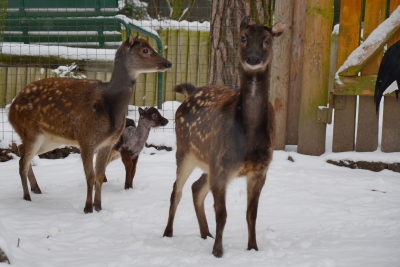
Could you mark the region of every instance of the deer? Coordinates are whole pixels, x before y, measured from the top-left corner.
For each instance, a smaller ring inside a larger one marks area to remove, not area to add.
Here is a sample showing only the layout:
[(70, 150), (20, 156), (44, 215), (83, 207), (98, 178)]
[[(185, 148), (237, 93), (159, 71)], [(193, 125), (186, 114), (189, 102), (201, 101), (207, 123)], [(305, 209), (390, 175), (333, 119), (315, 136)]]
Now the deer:
[[(123, 133), (118, 141), (114, 146), (110, 154), (108, 163), (120, 157), (125, 167), (126, 175), (124, 189), (128, 189), (133, 188), (132, 182), (136, 172), (136, 167), (140, 153), (144, 147), (149, 135), (151, 128), (156, 128), (168, 125), (168, 119), (164, 118), (155, 107), (145, 108), (146, 109), (139, 108), (139, 116), (138, 127), (132, 119), (126, 118), (126, 126)], [(107, 181), (105, 177), (104, 182)]]
[[(29, 179), (32, 191), (37, 194), (42, 194), (32, 169), (31, 162), (33, 156), (52, 150), (61, 144), (80, 147), (82, 161), (87, 184), (87, 195), (83, 213), (93, 213), (93, 206), (97, 212), (101, 210), (101, 189), (105, 174), (105, 169), (111, 150), (120, 137), (125, 127), (125, 118), (127, 114), (128, 106), (134, 92), (137, 78), (140, 73), (163, 72), (171, 68), (172, 64), (153, 49), (146, 40), (131, 36), (116, 50), (113, 70), (110, 82), (104, 82), (97, 80), (62, 78), (49, 78), (33, 82), (25, 87), (16, 97), (10, 106), (9, 115), (9, 120), (14, 129), (20, 137), (22, 142), (19, 148), (20, 157), (19, 164), (19, 170), (23, 191), (23, 199), (31, 201), (27, 180)], [(93, 164), (93, 159), (96, 152), (95, 170)], [(95, 191), (94, 200), (92, 196), (95, 183)]]
[(239, 64), (240, 90), (234, 90), (225, 86), (214, 86), (210, 85), (197, 88), (190, 84), (181, 84), (174, 87), (175, 92), (184, 94), (186, 97), (175, 113), (176, 129), (176, 178), (171, 195), (168, 220), (163, 237), (173, 237), (173, 224), (176, 211), (182, 195), (182, 188), (195, 167), (200, 167), (204, 172), (192, 186), (192, 196), (200, 231), (201, 238), (213, 237), (209, 230), (204, 208), (204, 200), (209, 191), (213, 192), (216, 226), (216, 235), (212, 253), (215, 257), (219, 258), (223, 256), (223, 250), (222, 237), (227, 218), (226, 203), (226, 194), (227, 186), (234, 177), (247, 177), (247, 206), (246, 217), (248, 229), (248, 250), (258, 250), (256, 239), (256, 222), (258, 205), (260, 194), (266, 180), (266, 174), (272, 158), (275, 138), (275, 116), (274, 109), (268, 98), (270, 65), (272, 57), (272, 40), (281, 35), (285, 27), (285, 23), (279, 22), (270, 28), (256, 24), (249, 24), (249, 17), (244, 17), (240, 24), (240, 37), (237, 54)]

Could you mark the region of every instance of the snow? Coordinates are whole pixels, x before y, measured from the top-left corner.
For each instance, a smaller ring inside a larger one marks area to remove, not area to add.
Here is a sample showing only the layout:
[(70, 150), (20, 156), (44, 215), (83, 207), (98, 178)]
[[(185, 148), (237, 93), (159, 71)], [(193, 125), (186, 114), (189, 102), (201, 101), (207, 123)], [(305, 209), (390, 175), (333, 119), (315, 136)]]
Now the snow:
[[(227, 206), (228, 216), (223, 239), (224, 253), (223, 259), (216, 259), (211, 253), (214, 239), (200, 239), (196, 216), (193, 206), (190, 186), (202, 173), (197, 168), (184, 186), (182, 199), (177, 211), (174, 227), (174, 238), (162, 238), (167, 221), (170, 195), (175, 178), (175, 136), (173, 130), (173, 114), (180, 102), (166, 102), (163, 107), (163, 115), (170, 120), (168, 125), (150, 133), (149, 143), (172, 146), (173, 152), (159, 151), (153, 148), (145, 148), (140, 155), (132, 190), (124, 190), (125, 171), (121, 160), (113, 161), (107, 168), (106, 174), (109, 182), (102, 185), (102, 212), (84, 215), (83, 210), (86, 194), (86, 184), (80, 155), (72, 154), (65, 159), (51, 160), (36, 158), (33, 168), (43, 193), (39, 195), (31, 194), (32, 202), (23, 201), (18, 168), (18, 157), (0, 164), (0, 246), (7, 254), (13, 266), (178, 266), (385, 266), (400, 266), (400, 174), (386, 170), (377, 173), (358, 169), (354, 170), (325, 163), (327, 159), (344, 159), (393, 162), (400, 162), (400, 153), (383, 153), (379, 151), (364, 153), (349, 152), (341, 153), (331, 153), (332, 125), (328, 126), (327, 152), (320, 157), (297, 154), (295, 146), (287, 147), (287, 151), (276, 151), (267, 175), (267, 181), (261, 194), (257, 223), (257, 238), (259, 251), (247, 251), (246, 198), (246, 179), (236, 179), (229, 185), (227, 193)], [(212, 195), (206, 197), (205, 208), (211, 233), (215, 235), (215, 224)], [(137, 107), (129, 106), (129, 117), (137, 120)], [(5, 111), (0, 122), (6, 130), (10, 130)], [(2, 140), (0, 146), (6, 145), (10, 141)], [(11, 138), (7, 131), (2, 139)], [(290, 155), (295, 162), (287, 160)]]

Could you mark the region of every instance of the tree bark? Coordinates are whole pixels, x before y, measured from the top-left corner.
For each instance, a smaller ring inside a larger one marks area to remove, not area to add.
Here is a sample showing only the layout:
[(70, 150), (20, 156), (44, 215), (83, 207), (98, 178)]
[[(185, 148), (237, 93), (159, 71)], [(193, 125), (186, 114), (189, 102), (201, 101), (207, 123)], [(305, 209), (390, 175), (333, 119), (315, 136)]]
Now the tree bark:
[(237, 69), (236, 53), (237, 42), (239, 34), (239, 28), (241, 20), (245, 15), (250, 17), (252, 22), (263, 24), (267, 26), (271, 26), (272, 14), (272, 0), (212, 0), (211, 11), (210, 32), (211, 36), (210, 49), (210, 67), (209, 84), (214, 85), (224, 85), (234, 87), (238, 87), (239, 79)]

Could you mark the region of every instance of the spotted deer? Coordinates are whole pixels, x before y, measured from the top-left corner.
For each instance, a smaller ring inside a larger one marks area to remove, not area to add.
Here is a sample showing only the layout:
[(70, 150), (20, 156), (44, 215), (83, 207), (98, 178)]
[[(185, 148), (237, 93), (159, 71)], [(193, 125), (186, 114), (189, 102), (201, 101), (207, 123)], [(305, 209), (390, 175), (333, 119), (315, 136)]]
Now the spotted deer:
[[(33, 82), (24, 88), (17, 96), (10, 107), (9, 116), (9, 121), (22, 140), (19, 150), (20, 155), (19, 168), (23, 190), (23, 199), (30, 201), (31, 199), (28, 188), (27, 177), (34, 193), (40, 194), (41, 192), (30, 165), (32, 158), (36, 155), (52, 150), (62, 144), (80, 147), (82, 160), (87, 183), (87, 196), (84, 209), (84, 213), (92, 213), (94, 207), (96, 211), (101, 211), (101, 191), (106, 165), (111, 149), (118, 140), (125, 127), (125, 120), (128, 105), (134, 92), (137, 77), (140, 73), (161, 72), (171, 68), (172, 64), (160, 55), (143, 39), (131, 36), (116, 50), (113, 73), (109, 82), (102, 82), (98, 80), (84, 80), (64, 78), (49, 78)], [(95, 171), (93, 167), (93, 156), (97, 152)], [(95, 183), (95, 194), (93, 202), (92, 195), (94, 185)]]
[(205, 86), (197, 88), (189, 84), (176, 85), (173, 91), (185, 94), (186, 98), (176, 111), (176, 140), (177, 144), (176, 159), (177, 164), (176, 177), (171, 196), (168, 222), (163, 235), (172, 238), (175, 213), (182, 194), (182, 189), (190, 174), (196, 166), (200, 167), (204, 172), (201, 176), (192, 186), (193, 200), (202, 238), (212, 237), (207, 224), (204, 207), (204, 200), (210, 189), (214, 199), (214, 205), (216, 220), (216, 236), (212, 252), (215, 257), (222, 257), (223, 253), (222, 237), (227, 217), (225, 201), (227, 185), (235, 177), (247, 176), (247, 211), (246, 216), (248, 227), (248, 250), (254, 249), (258, 251), (255, 229), (259, 197), (266, 179), (266, 174), (273, 155), (275, 132), (275, 125), (274, 110), (268, 99), (270, 62), (272, 58), (272, 41), (274, 37), (280, 36), (286, 26), (282, 23), (277, 23), (271, 28), (256, 24), (250, 25), (249, 18), (244, 17), (240, 25), (240, 39), (237, 56), (239, 62), (240, 90), (235, 90), (222, 86)]
[(126, 118), (126, 126), (119, 140), (114, 147), (110, 155), (109, 162), (121, 157), (123, 163), (125, 167), (126, 172), (125, 185), (125, 189), (133, 188), (132, 182), (136, 172), (136, 167), (140, 153), (144, 147), (149, 135), (151, 128), (157, 128), (168, 124), (168, 120), (162, 116), (155, 107), (145, 108), (146, 109), (139, 108), (140, 118), (139, 116), (138, 127), (132, 119)]

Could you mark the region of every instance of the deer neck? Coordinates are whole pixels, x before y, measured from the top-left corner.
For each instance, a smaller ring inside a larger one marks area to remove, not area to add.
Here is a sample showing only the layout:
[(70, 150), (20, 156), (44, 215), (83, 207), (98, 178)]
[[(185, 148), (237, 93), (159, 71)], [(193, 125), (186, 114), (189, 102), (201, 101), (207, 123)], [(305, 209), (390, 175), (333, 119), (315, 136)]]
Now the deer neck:
[(240, 81), (241, 103), (242, 113), (245, 121), (249, 124), (255, 126), (263, 122), (266, 115), (268, 102), (269, 80), (269, 68), (267, 68), (263, 71), (255, 72), (247, 72), (240, 67)]
[(118, 128), (124, 123), (127, 111), (127, 108), (132, 98), (134, 91), (136, 83), (136, 75), (131, 75), (132, 71), (129, 72), (127, 68), (121, 64), (115, 64), (113, 72), (110, 81), (107, 85), (104, 91), (104, 93), (107, 103), (113, 103), (109, 105), (109, 109), (110, 115), (114, 122), (114, 126)]
[(144, 145), (144, 144), (148, 138), (151, 127), (147, 119), (139, 119), (138, 125), (136, 131), (137, 140), (137, 144), (141, 144), (141, 149)]
[(244, 130), (248, 145), (256, 144), (257, 136), (260, 132), (266, 131), (267, 127), (266, 123), (268, 114), (268, 106), (269, 76), (269, 70), (268, 66), (265, 70), (258, 72), (248, 72), (239, 67), (240, 81), (240, 105), (242, 121), (244, 128)]

